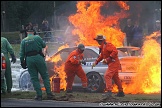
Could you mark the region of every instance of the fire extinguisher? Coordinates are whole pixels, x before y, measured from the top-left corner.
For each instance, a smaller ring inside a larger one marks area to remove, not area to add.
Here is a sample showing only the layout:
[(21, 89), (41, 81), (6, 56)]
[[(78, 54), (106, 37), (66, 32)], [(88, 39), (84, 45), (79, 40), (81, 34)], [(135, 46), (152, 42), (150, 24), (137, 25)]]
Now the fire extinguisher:
[(60, 93), (60, 79), (58, 75), (57, 76), (52, 78), (53, 86), (53, 88), (52, 88), (55, 93)]

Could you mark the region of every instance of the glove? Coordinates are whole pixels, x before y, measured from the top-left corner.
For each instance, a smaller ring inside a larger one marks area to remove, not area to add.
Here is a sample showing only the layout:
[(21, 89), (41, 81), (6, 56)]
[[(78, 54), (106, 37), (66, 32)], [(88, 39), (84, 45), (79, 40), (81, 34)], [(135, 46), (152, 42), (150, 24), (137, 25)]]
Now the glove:
[(94, 67), (97, 65), (95, 61), (92, 65), (92, 70), (93, 68)]
[(80, 60), (80, 63), (86, 65), (86, 64), (85, 60)]
[(15, 63), (16, 62), (16, 58), (14, 54), (11, 54), (12, 59), (11, 62)]
[(21, 66), (24, 70), (25, 69), (27, 68), (26, 61), (26, 60), (22, 62), (21, 61)]

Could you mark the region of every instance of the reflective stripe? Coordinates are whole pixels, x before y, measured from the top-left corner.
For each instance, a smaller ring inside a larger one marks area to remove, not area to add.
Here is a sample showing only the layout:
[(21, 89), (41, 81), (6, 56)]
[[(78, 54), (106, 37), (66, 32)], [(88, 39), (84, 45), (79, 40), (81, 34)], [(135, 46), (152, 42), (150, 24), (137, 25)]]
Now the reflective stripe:
[(4, 55), (2, 58), (2, 69), (6, 69), (6, 63)]

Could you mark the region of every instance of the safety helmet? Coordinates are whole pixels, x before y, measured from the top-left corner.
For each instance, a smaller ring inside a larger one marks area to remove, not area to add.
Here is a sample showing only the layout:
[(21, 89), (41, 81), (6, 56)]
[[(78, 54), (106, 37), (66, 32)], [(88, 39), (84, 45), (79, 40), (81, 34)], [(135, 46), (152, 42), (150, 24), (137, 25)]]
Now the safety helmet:
[(104, 36), (100, 34), (96, 36), (97, 37), (93, 39), (95, 40), (105, 40), (105, 36)]
[(78, 49), (83, 50), (85, 49), (85, 46), (83, 44), (79, 44), (78, 47)]

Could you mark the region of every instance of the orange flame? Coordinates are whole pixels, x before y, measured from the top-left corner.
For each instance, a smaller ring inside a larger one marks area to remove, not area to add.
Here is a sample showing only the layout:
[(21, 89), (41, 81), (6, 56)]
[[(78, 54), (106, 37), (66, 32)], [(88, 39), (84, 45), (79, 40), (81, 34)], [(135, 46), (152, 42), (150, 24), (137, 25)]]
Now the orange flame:
[(160, 35), (161, 37), (161, 32), (159, 31), (155, 31), (157, 32), (153, 32), (150, 36), (146, 36), (146, 39), (155, 39), (159, 37)]
[(46, 59), (49, 61), (55, 62), (56, 63), (61, 60), (62, 60), (60, 56), (61, 55), (56, 55), (56, 57), (55, 58), (51, 58), (53, 57)]
[[(142, 55), (143, 55), (141, 60), (139, 61), (139, 65), (137, 67), (136, 72), (137, 72), (135, 77), (133, 78), (131, 83), (129, 85), (123, 84), (122, 83), (123, 87), (125, 93), (133, 93), (131, 94), (144, 93), (148, 94), (151, 93), (160, 93), (161, 91), (161, 49), (160, 44), (155, 41), (152, 37), (156, 37), (156, 33), (154, 33), (149, 36), (147, 36), (142, 47)], [(117, 86), (115, 86), (113, 90), (114, 91), (116, 92), (117, 90)]]
[(119, 5), (119, 6), (125, 10), (129, 10), (129, 6), (125, 3), (127, 2), (120, 1), (116, 1)]
[(61, 77), (60, 82), (60, 89), (66, 90), (66, 74), (64, 70), (64, 62), (60, 67), (56, 67), (56, 71), (58, 72), (60, 79)]
[(125, 37), (125, 34), (121, 31), (119, 27), (118, 20), (122, 18), (125, 18), (129, 15), (122, 9), (126, 10), (129, 9), (129, 5), (128, 7), (125, 2), (117, 2), (120, 7), (122, 8), (121, 12), (117, 12), (113, 15), (109, 15), (108, 17), (105, 17), (100, 14), (100, 8), (107, 2), (103, 1), (79, 1), (77, 5), (77, 7), (78, 9), (76, 14), (74, 15), (69, 16), (69, 20), (75, 27), (76, 28), (72, 31), (73, 35), (78, 35), (80, 39), (79, 42), (83, 43), (88, 46), (90, 46), (88, 45), (98, 46), (98, 44), (97, 42), (93, 40), (95, 38), (97, 34), (103, 34), (109, 42), (110, 42), (116, 46), (123, 46), (123, 42)]
[(66, 44), (61, 46), (58, 48), (58, 51), (62, 50), (60, 49), (68, 48), (70, 46)]

